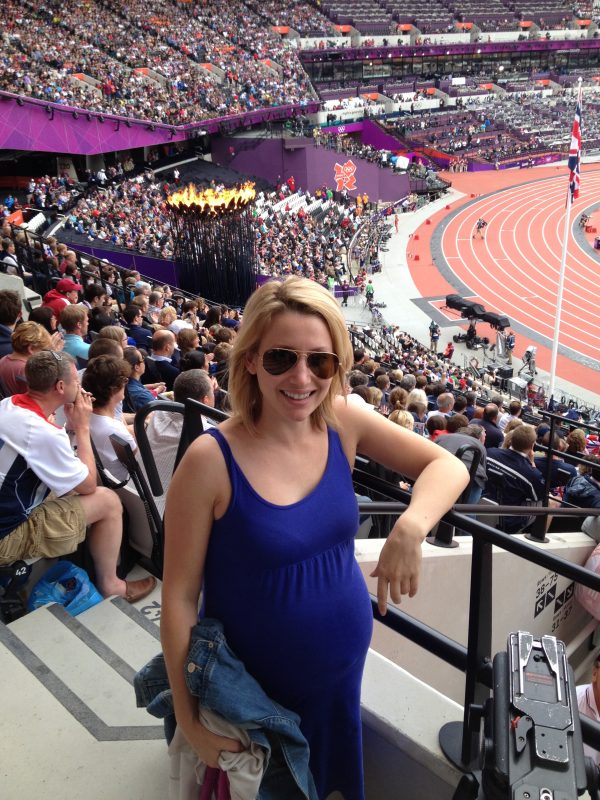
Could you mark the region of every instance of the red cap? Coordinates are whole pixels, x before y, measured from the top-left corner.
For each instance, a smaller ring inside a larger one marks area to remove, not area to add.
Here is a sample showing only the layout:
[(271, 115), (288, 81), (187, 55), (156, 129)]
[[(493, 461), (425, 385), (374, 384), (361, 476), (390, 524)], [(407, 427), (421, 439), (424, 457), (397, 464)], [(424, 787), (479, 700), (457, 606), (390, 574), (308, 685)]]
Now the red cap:
[(59, 281), (56, 285), (56, 290), (64, 294), (71, 291), (81, 291), (83, 287), (72, 280), (68, 278), (64, 278)]

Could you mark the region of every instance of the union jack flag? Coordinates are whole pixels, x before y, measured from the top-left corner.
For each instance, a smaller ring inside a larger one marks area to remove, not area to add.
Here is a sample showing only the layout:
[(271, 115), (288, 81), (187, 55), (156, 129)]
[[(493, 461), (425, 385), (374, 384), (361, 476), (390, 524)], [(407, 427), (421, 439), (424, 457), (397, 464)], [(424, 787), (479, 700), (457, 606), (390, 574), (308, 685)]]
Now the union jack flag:
[(582, 96), (582, 92), (580, 87), (578, 97), (574, 120), (572, 129), (571, 142), (569, 152), (568, 166), (570, 171), (569, 183), (572, 201), (579, 197), (580, 187), (580, 169), (582, 116), (581, 114)]

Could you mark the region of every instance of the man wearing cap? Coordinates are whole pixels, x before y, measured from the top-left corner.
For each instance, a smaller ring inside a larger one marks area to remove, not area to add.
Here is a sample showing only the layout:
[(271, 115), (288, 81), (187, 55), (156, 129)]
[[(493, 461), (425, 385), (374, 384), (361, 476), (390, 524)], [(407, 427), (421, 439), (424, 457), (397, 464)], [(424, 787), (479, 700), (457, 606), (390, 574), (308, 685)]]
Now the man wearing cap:
[(57, 283), (55, 288), (46, 293), (44, 296), (42, 305), (51, 308), (57, 320), (59, 320), (62, 310), (70, 304), (76, 304), (79, 300), (78, 292), (82, 290), (82, 286), (69, 278), (63, 278)]

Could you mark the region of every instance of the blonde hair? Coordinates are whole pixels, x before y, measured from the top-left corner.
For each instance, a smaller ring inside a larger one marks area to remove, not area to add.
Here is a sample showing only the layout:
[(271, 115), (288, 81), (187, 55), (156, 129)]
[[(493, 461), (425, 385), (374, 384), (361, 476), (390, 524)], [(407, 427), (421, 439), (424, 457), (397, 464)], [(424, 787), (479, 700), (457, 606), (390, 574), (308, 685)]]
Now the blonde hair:
[(509, 449), (512, 445), (513, 435), (515, 430), (524, 424), (521, 419), (513, 419), (509, 421), (504, 430), (504, 439), (501, 445), (501, 449)]
[(85, 307), (78, 305), (71, 304), (60, 311), (60, 323), (66, 333), (70, 333), (75, 330), (75, 329), (79, 323), (83, 323), (87, 315), (87, 310)]
[(254, 292), (244, 310), (243, 319), (229, 358), (229, 371), (228, 392), (234, 416), (252, 433), (256, 433), (256, 424), (262, 412), (262, 398), (256, 377), (247, 370), (247, 360), (258, 353), (261, 341), (277, 316), (285, 312), (291, 312), (318, 317), (325, 323), (332, 339), (333, 352), (337, 354), (340, 363), (338, 371), (331, 381), (327, 395), (321, 404), (311, 415), (312, 424), (317, 427), (323, 423), (335, 427), (336, 420), (333, 408), (334, 397), (343, 394), (344, 374), (352, 367), (353, 355), (343, 316), (333, 296), (317, 283), (298, 277), (291, 277), (283, 281), (270, 281)]
[(378, 407), (381, 403), (383, 395), (382, 390), (376, 387), (368, 387), (370, 394), (370, 402), (373, 406)]
[(158, 320), (159, 324), (167, 326), (173, 323), (177, 318), (177, 311), (171, 306), (165, 306), (160, 310)]
[(411, 413), (405, 410), (399, 409), (394, 411), (389, 415), (388, 420), (411, 431), (414, 431), (414, 419)]
[(51, 337), (47, 330), (41, 325), (35, 322), (28, 321), (22, 323), (17, 326), (11, 336), (11, 343), (14, 352), (20, 355), (28, 355), (30, 349), (34, 352), (46, 349), (51, 349)]
[(427, 397), (425, 393), (422, 389), (414, 389), (410, 391), (406, 400), (406, 407), (407, 409), (413, 406), (416, 411), (417, 406), (421, 407), (422, 412), (426, 411), (428, 407), (428, 402)]

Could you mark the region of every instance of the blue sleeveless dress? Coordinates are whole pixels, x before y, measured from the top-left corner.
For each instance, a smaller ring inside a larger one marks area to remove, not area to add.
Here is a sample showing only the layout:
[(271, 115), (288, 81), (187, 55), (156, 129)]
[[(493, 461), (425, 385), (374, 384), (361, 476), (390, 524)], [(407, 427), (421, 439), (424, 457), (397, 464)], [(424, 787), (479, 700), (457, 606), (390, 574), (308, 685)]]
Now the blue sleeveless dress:
[(310, 767), (321, 799), (336, 789), (348, 800), (364, 800), (360, 702), (360, 690), (364, 664), (372, 633), (373, 615), (366, 584), (354, 556), (354, 535), (358, 527), (358, 512), (349, 465), (336, 431), (328, 430), (328, 463), (319, 485), (303, 499), (286, 507), (273, 504), (260, 497), (242, 473), (223, 434), (216, 428), (205, 431), (217, 440), (227, 465), (232, 491), (231, 501), (225, 515), (213, 524), (205, 566), (203, 615), (220, 620), (232, 650), (271, 698), (300, 715), (302, 731), (310, 745)]

